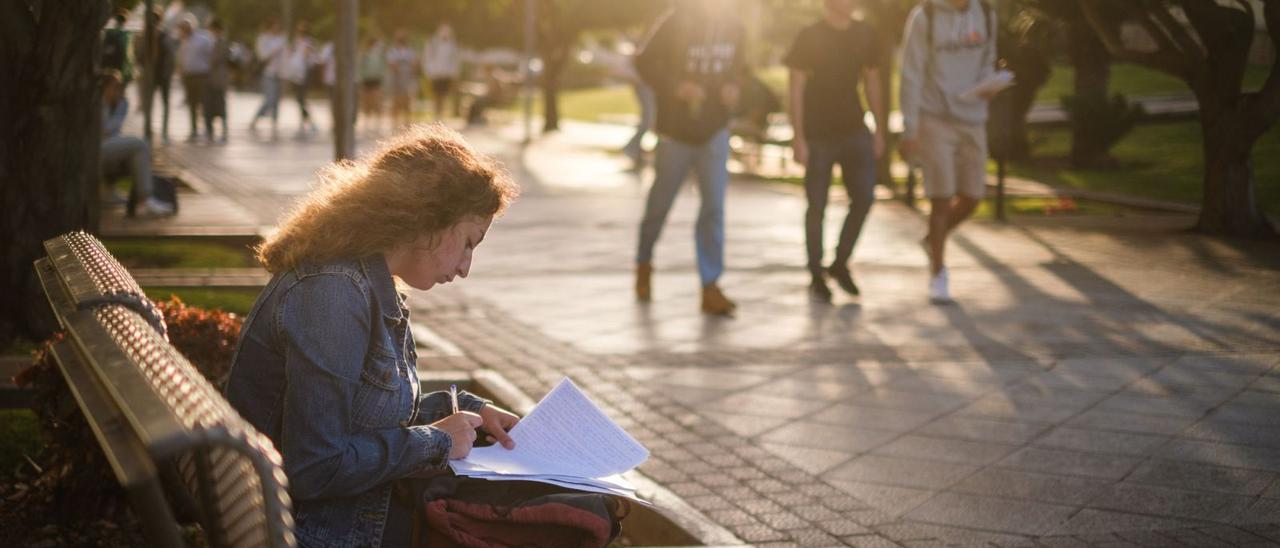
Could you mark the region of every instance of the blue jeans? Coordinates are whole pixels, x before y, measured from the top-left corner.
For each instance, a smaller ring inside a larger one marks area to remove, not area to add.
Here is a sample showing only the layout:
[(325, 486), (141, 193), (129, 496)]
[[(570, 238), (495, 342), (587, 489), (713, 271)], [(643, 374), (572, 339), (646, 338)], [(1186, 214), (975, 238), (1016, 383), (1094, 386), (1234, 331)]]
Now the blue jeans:
[(834, 265), (846, 265), (862, 229), (865, 219), (874, 200), (874, 188), (876, 180), (876, 165), (871, 134), (864, 128), (851, 135), (829, 139), (807, 139), (808, 155), (804, 179), (808, 206), (806, 213), (806, 245), (809, 271), (818, 276), (822, 270), (823, 242), (823, 219), (828, 200), (833, 166), (837, 163), (841, 165), (842, 178), (849, 200), (849, 208), (840, 235)]
[(691, 145), (660, 135), (655, 154), (655, 180), (650, 190), (640, 230), (637, 262), (651, 263), (654, 247), (670, 210), (688, 172), (694, 169), (701, 201), (696, 223), (695, 238), (699, 273), (703, 286), (716, 282), (724, 271), (724, 202), (728, 179), (727, 162), (729, 150), (729, 133), (726, 127), (701, 145)]
[(278, 118), (278, 107), (281, 91), (281, 83), (279, 77), (269, 76), (263, 76), (262, 83), (263, 102), (255, 115), (255, 120), (269, 115), (274, 123)]
[(640, 108), (639, 119), (635, 133), (631, 139), (623, 148), (623, 152), (633, 159), (639, 158), (642, 152), (642, 140), (646, 133), (653, 127), (656, 107), (656, 99), (652, 88), (642, 83), (636, 83), (633, 87)]

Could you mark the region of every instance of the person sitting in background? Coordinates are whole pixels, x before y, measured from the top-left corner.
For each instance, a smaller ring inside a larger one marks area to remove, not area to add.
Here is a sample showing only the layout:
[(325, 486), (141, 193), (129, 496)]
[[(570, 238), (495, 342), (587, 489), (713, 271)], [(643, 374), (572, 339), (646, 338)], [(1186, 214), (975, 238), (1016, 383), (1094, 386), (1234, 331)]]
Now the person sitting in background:
[(467, 123), (468, 127), (482, 126), (487, 123), (485, 112), (508, 101), (510, 97), (510, 89), (515, 79), (511, 74), (494, 65), (485, 65), (482, 69), (484, 79), (483, 92), (473, 100), (468, 110)]
[(103, 74), (103, 126), (100, 162), (103, 173), (108, 178), (121, 173), (128, 173), (133, 181), (133, 193), (141, 202), (141, 216), (169, 215), (174, 212), (174, 207), (153, 197), (153, 180), (149, 145), (139, 137), (121, 135), (121, 131), (128, 112), (128, 102), (123, 93), (123, 82), (119, 71), (109, 70)]

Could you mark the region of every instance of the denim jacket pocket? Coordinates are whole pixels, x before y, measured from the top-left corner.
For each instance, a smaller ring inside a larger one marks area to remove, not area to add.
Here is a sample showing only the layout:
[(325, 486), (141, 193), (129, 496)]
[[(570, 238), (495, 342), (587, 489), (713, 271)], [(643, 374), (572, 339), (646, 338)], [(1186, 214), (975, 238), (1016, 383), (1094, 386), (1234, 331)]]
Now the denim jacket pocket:
[(354, 421), (360, 426), (370, 428), (383, 428), (399, 426), (406, 422), (412, 411), (412, 402), (408, 401), (410, 395), (406, 380), (401, 378), (397, 365), (398, 359), (381, 351), (376, 351), (369, 354), (364, 368), (361, 373), (360, 384), (356, 392), (354, 404)]

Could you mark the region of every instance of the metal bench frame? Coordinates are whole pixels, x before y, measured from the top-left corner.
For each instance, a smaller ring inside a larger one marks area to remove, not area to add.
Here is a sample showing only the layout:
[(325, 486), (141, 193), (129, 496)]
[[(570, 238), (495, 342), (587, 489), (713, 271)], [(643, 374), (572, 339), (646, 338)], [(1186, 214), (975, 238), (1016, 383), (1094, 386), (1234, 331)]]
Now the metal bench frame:
[(181, 530), (165, 497), (166, 490), (196, 515), (212, 547), (295, 546), (290, 498), (280, 456), (269, 439), (244, 421), (205, 377), (168, 342), (163, 319), (128, 272), (93, 236), (78, 231), (44, 242), (48, 257), (36, 261), (35, 267), (51, 306), (67, 336), (52, 349), (60, 370), (144, 528), (149, 543), (158, 546), (184, 546)]

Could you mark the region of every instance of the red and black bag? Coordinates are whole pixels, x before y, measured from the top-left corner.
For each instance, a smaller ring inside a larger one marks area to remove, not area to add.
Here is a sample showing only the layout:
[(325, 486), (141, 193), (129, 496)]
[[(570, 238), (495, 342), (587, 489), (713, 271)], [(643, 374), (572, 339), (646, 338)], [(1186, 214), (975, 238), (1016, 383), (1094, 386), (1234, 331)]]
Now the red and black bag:
[(451, 547), (495, 548), (513, 547), (596, 548), (605, 546), (619, 536), (622, 521), (630, 510), (629, 501), (609, 495), (578, 491), (539, 482), (521, 481), (490, 481), (445, 474), (430, 478), (416, 479), (410, 490), (419, 494), (420, 500), (416, 501), (415, 537), (417, 546), (434, 548)]

